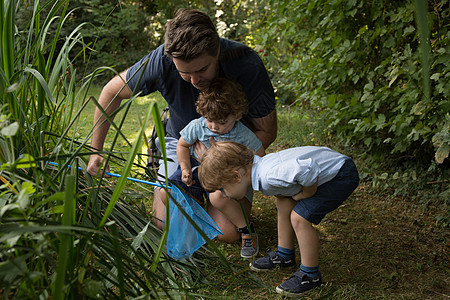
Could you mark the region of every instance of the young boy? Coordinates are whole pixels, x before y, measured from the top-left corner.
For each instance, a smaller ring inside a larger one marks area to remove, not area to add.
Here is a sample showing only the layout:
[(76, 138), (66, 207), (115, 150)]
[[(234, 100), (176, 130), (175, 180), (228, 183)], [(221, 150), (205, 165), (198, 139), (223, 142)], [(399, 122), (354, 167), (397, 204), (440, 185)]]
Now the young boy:
[(294, 240), (296, 235), (299, 246), (301, 260), (300, 269), (275, 289), (278, 293), (293, 297), (322, 284), (321, 275), (319, 271), (319, 236), (311, 224), (319, 224), (326, 214), (334, 210), (342, 204), (359, 185), (359, 176), (355, 165), (352, 159), (328, 148), (311, 146), (292, 148), (260, 157), (244, 146), (233, 142), (218, 142), (211, 146), (202, 157), (201, 164), (199, 168), (199, 179), (203, 187), (208, 191), (220, 190), (225, 196), (231, 199), (240, 199), (249, 185), (267, 195), (276, 195), (277, 201), (278, 252), (270, 251), (267, 256), (250, 263), (250, 268), (255, 271), (267, 271), (278, 267), (290, 267), (295, 265), (295, 257)]
[[(264, 149), (261, 142), (254, 133), (239, 121), (247, 113), (248, 102), (241, 86), (237, 83), (224, 78), (217, 78), (212, 80), (209, 88), (200, 94), (196, 103), (197, 111), (202, 117), (191, 121), (180, 133), (180, 137), (176, 149), (179, 166), (177, 170), (169, 179), (179, 185), (194, 198), (201, 199), (205, 192), (200, 184), (196, 170), (198, 166), (197, 155), (193, 150), (193, 146), (196, 141), (202, 142), (206, 148), (210, 147), (210, 139), (217, 141), (233, 141), (243, 144), (262, 156), (264, 155)], [(228, 201), (219, 191), (208, 194), (210, 203), (228, 218), (236, 227), (241, 236), (242, 242), (241, 256), (245, 258), (252, 258), (258, 253), (257, 236), (251, 224), (249, 230), (246, 225), (245, 219), (239, 204), (235, 201)], [(248, 215), (250, 212), (253, 191), (250, 187), (240, 199), (248, 209)], [(161, 189), (161, 196), (165, 198), (165, 190)]]

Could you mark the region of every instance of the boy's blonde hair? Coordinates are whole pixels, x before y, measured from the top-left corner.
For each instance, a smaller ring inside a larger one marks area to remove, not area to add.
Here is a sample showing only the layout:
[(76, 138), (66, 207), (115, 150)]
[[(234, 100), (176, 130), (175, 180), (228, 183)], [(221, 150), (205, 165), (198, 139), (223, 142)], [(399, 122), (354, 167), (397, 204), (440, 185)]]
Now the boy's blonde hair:
[(211, 82), (209, 87), (200, 94), (196, 103), (198, 113), (203, 116), (212, 121), (222, 121), (226, 119), (231, 115), (233, 115), (240, 119), (248, 112), (248, 101), (242, 87), (239, 83), (223, 78), (214, 78)]
[(202, 157), (198, 173), (200, 182), (202, 186), (205, 190), (210, 192), (222, 189), (226, 185), (238, 182), (237, 181), (237, 170), (242, 167), (246, 172), (253, 163), (254, 153), (247, 147), (241, 144), (231, 141), (214, 142), (209, 149), (205, 153)]

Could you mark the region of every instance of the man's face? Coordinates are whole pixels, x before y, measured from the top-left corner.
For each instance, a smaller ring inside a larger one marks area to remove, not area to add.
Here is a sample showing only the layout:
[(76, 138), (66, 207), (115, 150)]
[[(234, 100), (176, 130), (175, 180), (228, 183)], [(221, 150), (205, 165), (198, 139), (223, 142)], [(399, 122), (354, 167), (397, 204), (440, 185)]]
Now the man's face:
[(209, 56), (206, 52), (199, 57), (187, 62), (180, 59), (172, 58), (176, 68), (184, 80), (191, 83), (195, 87), (201, 91), (209, 87), (211, 80), (217, 76), (218, 72), (218, 57)]

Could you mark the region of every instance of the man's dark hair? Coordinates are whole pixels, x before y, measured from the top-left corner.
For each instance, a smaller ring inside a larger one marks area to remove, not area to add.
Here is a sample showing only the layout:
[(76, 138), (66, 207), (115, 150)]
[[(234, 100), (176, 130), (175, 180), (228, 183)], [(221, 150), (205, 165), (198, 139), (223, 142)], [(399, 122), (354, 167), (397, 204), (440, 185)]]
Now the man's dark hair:
[(219, 47), (219, 37), (216, 29), (212, 21), (208, 15), (196, 9), (181, 9), (177, 11), (175, 18), (170, 20), (166, 23), (165, 44), (165, 54), (173, 58), (189, 61), (198, 57), (206, 51), (208, 55), (216, 57)]

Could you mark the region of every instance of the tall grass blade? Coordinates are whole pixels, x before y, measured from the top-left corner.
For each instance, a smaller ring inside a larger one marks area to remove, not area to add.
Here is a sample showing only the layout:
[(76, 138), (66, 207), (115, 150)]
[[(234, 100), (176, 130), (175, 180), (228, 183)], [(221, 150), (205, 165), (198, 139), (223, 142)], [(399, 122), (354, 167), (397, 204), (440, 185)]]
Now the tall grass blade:
[[(56, 105), (56, 101), (55, 101), (48, 85), (45, 79), (40, 72), (36, 70), (29, 67), (24, 68), (24, 73), (29, 73), (33, 76), (35, 77), (39, 84), (39, 88), (43, 90), (50, 101), (55, 105)], [(36, 117), (42, 116), (44, 113), (43, 108), (38, 109), (38, 114)]]
[(0, 10), (1, 14), (0, 18), (2, 24), (1, 39), (2, 65), (1, 65), (7, 79), (11, 78), (14, 72), (14, 60), (10, 59), (14, 57), (14, 48), (15, 40), (14, 36), (15, 20), (15, 0), (8, 1), (2, 1)]
[[(115, 264), (117, 271), (117, 275), (120, 294), (120, 299), (124, 299), (125, 295), (124, 286), (125, 279), (124, 278), (124, 273), (123, 268), (124, 268), (122, 260), (121, 249), (120, 244), (119, 246), (118, 240), (113, 238), (112, 240), (113, 244), (113, 248), (115, 253), (114, 265)], [(113, 236), (118, 236), (117, 229), (114, 225), (111, 228)]]
[[(69, 255), (70, 251), (71, 244), (73, 243), (73, 237), (66, 233), (60, 232), (60, 246), (58, 254), (58, 263), (57, 267), (55, 284), (54, 289), (54, 299), (58, 300), (60, 299), (64, 299), (65, 283), (66, 273), (68, 261), (71, 256)], [(75, 184), (76, 180), (74, 175), (67, 175), (65, 178), (66, 182), (64, 202), (64, 211), (62, 219), (62, 226), (73, 226), (73, 217), (74, 211), (73, 209), (76, 196)]]
[[(156, 105), (155, 108), (152, 112), (152, 114), (159, 142), (163, 160), (164, 162), (165, 174), (167, 174), (168, 169), (167, 168), (167, 155), (165, 145), (165, 137), (164, 128), (160, 118), (160, 114), (159, 110)], [(167, 238), (169, 229), (169, 205), (168, 196), (170, 194), (166, 188), (166, 209), (164, 226), (163, 231), (157, 252), (155, 254), (154, 261), (151, 267), (151, 271), (155, 272), (162, 252), (166, 243)], [(165, 181), (165, 186), (167, 187), (169, 182), (166, 175)]]
[(129, 173), (133, 164), (134, 159), (139, 151), (142, 144), (142, 138), (144, 134), (148, 120), (150, 119), (152, 113), (155, 109), (156, 105), (152, 103), (149, 108), (146, 118), (144, 120), (143, 124), (134, 144), (130, 152), (122, 173), (122, 177), (119, 180), (113, 194), (109, 204), (106, 210), (102, 220), (99, 225), (100, 227), (104, 226), (113, 209), (115, 204), (118, 200), (123, 189)]
[[(53, 65), (53, 58), (56, 48), (58, 44), (58, 40), (60, 37), (60, 32), (64, 23), (64, 20), (71, 14), (66, 14), (67, 9), (70, 1), (55, 1), (53, 6), (51, 10), (47, 16), (44, 24), (49, 24), (44, 27), (50, 26), (50, 25), (56, 14), (62, 5), (66, 4), (65, 5), (61, 14), (64, 18), (59, 17), (60, 21), (57, 27), (56, 33), (54, 35), (54, 39), (51, 44), (51, 49), (48, 57), (46, 69), (46, 75), (48, 76), (53, 68), (52, 63)], [(45, 38), (47, 31), (43, 30), (42, 44), (45, 43)], [(41, 47), (42, 50), (44, 48), (43, 45)]]

